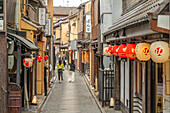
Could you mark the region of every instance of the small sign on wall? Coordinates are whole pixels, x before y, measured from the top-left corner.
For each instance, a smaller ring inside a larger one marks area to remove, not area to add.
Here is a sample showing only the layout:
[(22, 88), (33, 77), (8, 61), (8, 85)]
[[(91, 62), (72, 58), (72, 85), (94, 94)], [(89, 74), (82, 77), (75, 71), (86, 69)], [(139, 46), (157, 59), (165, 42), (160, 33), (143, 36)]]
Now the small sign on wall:
[(4, 23), (3, 16), (0, 16), (0, 30), (4, 30)]
[(86, 33), (91, 33), (91, 15), (86, 15)]
[(39, 24), (41, 25), (45, 25), (46, 23), (46, 8), (39, 8)]

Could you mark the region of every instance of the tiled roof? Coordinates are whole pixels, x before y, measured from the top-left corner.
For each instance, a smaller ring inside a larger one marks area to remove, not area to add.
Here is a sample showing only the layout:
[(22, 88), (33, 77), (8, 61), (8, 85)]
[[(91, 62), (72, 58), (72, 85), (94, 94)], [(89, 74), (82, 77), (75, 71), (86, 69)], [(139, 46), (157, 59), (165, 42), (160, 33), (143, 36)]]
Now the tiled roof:
[(56, 15), (69, 15), (70, 13), (70, 11), (75, 10), (76, 10), (76, 7), (54, 7), (53, 10), (53, 14)]
[(110, 27), (108, 31), (107, 31), (103, 34), (106, 35), (111, 33), (117, 30), (127, 27), (131, 25), (133, 25), (137, 23), (144, 22), (142, 21), (147, 21), (148, 19), (148, 12), (153, 12), (157, 10), (160, 6), (160, 5), (164, 3), (164, 0), (149, 0), (139, 6), (135, 8), (127, 13), (123, 15)]

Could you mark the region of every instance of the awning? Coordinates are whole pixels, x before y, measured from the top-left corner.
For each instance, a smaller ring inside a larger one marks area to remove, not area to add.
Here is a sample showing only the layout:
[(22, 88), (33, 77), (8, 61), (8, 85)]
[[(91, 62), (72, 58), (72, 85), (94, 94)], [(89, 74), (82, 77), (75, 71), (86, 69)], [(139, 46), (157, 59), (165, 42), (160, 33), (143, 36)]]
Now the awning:
[(7, 38), (8, 37), (14, 40), (14, 39), (20, 42), (22, 42), (20, 43), (28, 49), (32, 51), (36, 51), (40, 48), (38, 48), (32, 43), (28, 40), (18, 35), (14, 34), (8, 32), (7, 34)]
[(145, 21), (146, 21), (150, 22), (149, 21), (148, 13), (153, 13), (161, 8), (160, 6), (163, 4), (165, 4), (167, 0), (147, 0), (147, 1), (143, 3), (137, 7), (126, 13), (119, 18), (105, 33), (102, 34), (105, 36), (106, 36), (116, 31), (130, 26), (141, 23)]
[(68, 48), (68, 44), (64, 44), (66, 45), (61, 45), (60, 47), (61, 49), (65, 49)]

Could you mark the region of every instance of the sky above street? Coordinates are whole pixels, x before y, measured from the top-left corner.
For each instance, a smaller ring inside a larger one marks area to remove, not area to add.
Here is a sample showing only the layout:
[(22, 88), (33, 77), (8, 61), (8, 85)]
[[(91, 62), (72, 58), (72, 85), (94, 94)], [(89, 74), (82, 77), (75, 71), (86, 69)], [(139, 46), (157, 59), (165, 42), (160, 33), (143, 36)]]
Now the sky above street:
[(75, 7), (80, 6), (78, 5), (87, 1), (90, 1), (88, 0), (54, 0), (53, 2), (54, 6), (63, 6), (68, 7), (66, 6), (71, 7)]

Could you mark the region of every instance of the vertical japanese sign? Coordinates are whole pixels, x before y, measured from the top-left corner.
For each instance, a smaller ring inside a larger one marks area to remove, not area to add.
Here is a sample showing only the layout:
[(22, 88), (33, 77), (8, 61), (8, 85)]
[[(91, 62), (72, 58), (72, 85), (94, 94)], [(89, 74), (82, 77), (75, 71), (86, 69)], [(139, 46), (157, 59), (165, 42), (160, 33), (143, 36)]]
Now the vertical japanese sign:
[(86, 33), (91, 33), (91, 15), (86, 15)]
[(46, 22), (45, 30), (46, 34), (45, 32), (46, 36), (50, 36), (51, 34), (51, 19), (47, 19)]
[(39, 8), (39, 17), (38, 15), (39, 19), (39, 24), (41, 25), (45, 25), (46, 23), (46, 8)]

